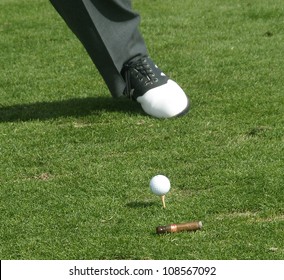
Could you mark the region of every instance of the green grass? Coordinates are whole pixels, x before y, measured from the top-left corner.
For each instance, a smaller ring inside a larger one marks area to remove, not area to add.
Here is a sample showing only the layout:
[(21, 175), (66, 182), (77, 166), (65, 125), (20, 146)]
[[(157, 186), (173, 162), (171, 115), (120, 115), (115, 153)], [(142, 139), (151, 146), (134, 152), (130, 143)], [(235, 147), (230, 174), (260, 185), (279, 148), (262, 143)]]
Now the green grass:
[[(157, 120), (144, 115), (139, 105), (130, 101), (112, 99), (96, 69), (80, 44), (46, 0), (0, 0), (0, 194), (1, 198), (0, 255), (2, 259), (284, 259), (284, 96), (283, 87), (284, 65), (283, 49), (284, 39), (284, 4), (282, 0), (252, 1), (246, 0), (178, 0), (132, 1), (142, 17), (141, 28), (152, 57), (164, 71), (173, 77), (189, 94), (191, 101), (191, 112), (182, 118), (167, 120)], [(150, 193), (148, 184), (151, 177), (160, 173), (170, 177), (172, 188), (166, 199), (167, 208), (163, 210), (159, 199)], [(157, 236), (155, 226), (201, 219), (204, 226), (201, 231)]]

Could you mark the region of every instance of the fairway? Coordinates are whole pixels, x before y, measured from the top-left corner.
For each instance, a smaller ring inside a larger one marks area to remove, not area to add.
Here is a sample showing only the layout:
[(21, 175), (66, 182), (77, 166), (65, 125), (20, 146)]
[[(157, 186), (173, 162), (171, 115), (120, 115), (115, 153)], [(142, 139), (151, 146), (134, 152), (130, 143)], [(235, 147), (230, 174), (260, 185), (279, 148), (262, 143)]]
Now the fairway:
[[(284, 54), (284, 0), (154, 0), (133, 0), (133, 6), (141, 15), (141, 31), (147, 44), (150, 55), (163, 71), (177, 81), (190, 97), (191, 108), (187, 116), (171, 119), (156, 119), (145, 115), (138, 104), (126, 99), (113, 99), (101, 77), (80, 43), (70, 31), (47, 0), (0, 0), (0, 218), (0, 259), (8, 259), (145, 260), (198, 260), (239, 259), (284, 260)], [(158, 173), (170, 178), (171, 188), (166, 197), (166, 209), (162, 207), (160, 198), (150, 192), (149, 180)], [(156, 226), (201, 220), (202, 230), (156, 235)]]

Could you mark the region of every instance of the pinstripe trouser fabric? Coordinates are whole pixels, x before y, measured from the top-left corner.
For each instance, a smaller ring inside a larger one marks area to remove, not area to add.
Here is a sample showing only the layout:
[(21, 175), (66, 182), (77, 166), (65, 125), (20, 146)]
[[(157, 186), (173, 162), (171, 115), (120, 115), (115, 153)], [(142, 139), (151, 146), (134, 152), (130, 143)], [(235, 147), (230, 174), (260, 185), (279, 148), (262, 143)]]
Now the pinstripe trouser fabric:
[(81, 42), (99, 71), (107, 85), (113, 97), (118, 97), (122, 95), (125, 87), (125, 83), (121, 73), (123, 64), (127, 61), (143, 55), (147, 55), (147, 50), (143, 39), (139, 31), (140, 16), (133, 11), (131, 5), (131, 0), (49, 0), (69, 27)]

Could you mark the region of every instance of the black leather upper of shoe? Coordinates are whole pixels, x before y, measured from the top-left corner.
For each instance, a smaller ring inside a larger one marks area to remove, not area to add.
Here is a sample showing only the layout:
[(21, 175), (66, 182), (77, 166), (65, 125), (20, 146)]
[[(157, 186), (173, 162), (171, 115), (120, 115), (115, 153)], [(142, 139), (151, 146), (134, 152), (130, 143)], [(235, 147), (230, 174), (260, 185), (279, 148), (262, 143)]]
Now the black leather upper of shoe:
[(122, 74), (124, 78), (126, 83), (126, 87), (124, 93), (127, 97), (136, 100), (140, 96), (144, 94), (149, 90), (167, 83), (169, 79), (153, 62), (149, 57), (142, 57), (136, 61), (124, 64), (123, 71), (122, 69)]

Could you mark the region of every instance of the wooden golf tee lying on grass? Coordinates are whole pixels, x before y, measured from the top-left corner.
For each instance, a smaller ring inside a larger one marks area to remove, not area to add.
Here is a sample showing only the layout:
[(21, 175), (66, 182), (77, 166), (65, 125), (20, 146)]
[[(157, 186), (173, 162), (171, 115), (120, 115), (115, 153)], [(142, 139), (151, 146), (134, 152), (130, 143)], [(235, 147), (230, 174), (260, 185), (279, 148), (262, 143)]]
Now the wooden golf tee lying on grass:
[(164, 226), (158, 226), (156, 229), (156, 233), (159, 234), (168, 233), (172, 233), (184, 231), (194, 231), (198, 230), (202, 228), (202, 223), (201, 221), (197, 221), (195, 222), (190, 222), (178, 224), (172, 224)]
[(162, 195), (161, 198), (163, 206), (163, 208), (166, 208), (165, 201), (165, 195)]

